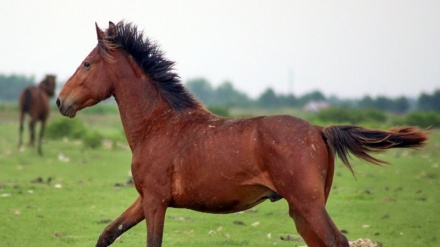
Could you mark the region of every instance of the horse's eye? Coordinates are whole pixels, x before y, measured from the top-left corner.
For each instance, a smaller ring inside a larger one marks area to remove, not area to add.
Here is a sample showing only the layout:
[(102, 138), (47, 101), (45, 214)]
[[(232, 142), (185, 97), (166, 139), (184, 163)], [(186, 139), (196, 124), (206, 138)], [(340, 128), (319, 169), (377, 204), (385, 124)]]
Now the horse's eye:
[(84, 66), (85, 68), (89, 68), (90, 67), (90, 63), (88, 62), (84, 62)]

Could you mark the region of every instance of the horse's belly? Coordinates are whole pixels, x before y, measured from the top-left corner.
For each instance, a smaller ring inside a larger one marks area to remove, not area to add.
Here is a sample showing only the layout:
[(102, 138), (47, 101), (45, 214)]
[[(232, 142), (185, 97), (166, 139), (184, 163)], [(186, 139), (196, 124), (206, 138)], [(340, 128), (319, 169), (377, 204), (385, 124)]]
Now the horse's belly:
[(190, 190), (185, 190), (185, 193), (173, 196), (172, 207), (182, 208), (186, 208), (198, 211), (212, 213), (230, 213), (242, 211), (250, 208), (262, 202), (267, 199), (274, 201), (281, 199), (281, 197), (273, 191), (263, 186), (259, 185), (252, 186), (246, 185), (234, 189), (217, 186), (220, 188), (210, 189), (205, 187), (204, 189), (196, 191)]

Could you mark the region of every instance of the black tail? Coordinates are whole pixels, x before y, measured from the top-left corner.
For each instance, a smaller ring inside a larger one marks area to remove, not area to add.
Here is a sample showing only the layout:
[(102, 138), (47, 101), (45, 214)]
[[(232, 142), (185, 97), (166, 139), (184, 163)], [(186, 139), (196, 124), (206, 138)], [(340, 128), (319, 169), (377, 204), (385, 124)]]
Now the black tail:
[(353, 154), (357, 157), (374, 164), (387, 163), (368, 154), (370, 152), (380, 152), (392, 148), (418, 148), (423, 146), (428, 138), (427, 136), (427, 132), (414, 127), (398, 127), (390, 129), (386, 131), (368, 129), (356, 126), (330, 126), (323, 128), (323, 135), (332, 151), (335, 152), (345, 165), (353, 172), (352, 166), (348, 160), (349, 153)]
[(31, 95), (31, 90), (30, 88), (26, 88), (24, 92), (24, 98), (22, 103), (21, 110), (23, 112), (28, 112), (30, 111), (31, 103), (32, 93)]

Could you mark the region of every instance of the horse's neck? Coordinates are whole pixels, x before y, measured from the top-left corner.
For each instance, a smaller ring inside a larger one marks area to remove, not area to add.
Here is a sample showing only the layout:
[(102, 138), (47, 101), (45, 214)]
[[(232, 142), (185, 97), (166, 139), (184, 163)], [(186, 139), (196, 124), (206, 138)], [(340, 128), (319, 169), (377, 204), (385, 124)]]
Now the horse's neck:
[(44, 93), (44, 95), (45, 93), (47, 97), (50, 97), (50, 93), (48, 87), (42, 83), (40, 83), (37, 88), (39, 89), (39, 91)]
[(152, 120), (153, 114), (158, 108), (163, 107), (160, 102), (160, 98), (156, 95), (157, 91), (153, 87), (148, 81), (142, 81), (137, 78), (131, 81), (120, 81), (116, 83), (114, 95), (118, 106), (123, 127), (130, 146), (133, 150), (135, 139)]
[(159, 123), (167, 122), (168, 119), (172, 118), (173, 114), (177, 114), (162, 98), (148, 77), (142, 77), (142, 79), (136, 79), (129, 81), (121, 81), (117, 83), (120, 86), (116, 86), (114, 95), (117, 102), (123, 127), (130, 147), (133, 151), (139, 143), (140, 138), (147, 139), (153, 129), (164, 125)]

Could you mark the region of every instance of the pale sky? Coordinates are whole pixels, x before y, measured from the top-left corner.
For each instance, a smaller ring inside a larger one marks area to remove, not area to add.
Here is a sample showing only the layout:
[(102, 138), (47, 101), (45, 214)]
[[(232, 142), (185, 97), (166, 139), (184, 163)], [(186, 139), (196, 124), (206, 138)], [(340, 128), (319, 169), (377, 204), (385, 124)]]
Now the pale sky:
[(229, 79), (237, 89), (255, 98), (270, 86), (278, 93), (301, 95), (316, 89), (328, 96), (333, 95), (346, 98), (383, 95), (391, 97), (402, 96), (417, 96), (422, 92), (431, 93), (440, 87), (440, 0), (390, 1), (386, 0), (294, 1), (245, 1), (241, 0), (191, 1), (152, 1), (142, 0), (132, 1), (94, 0), (56, 1), (0, 0), (0, 74), (34, 75), (38, 81), (47, 73), (56, 73), (60, 82), (66, 81), (96, 44), (95, 20), (102, 29), (108, 28), (108, 21), (118, 22), (122, 19), (133, 22), (149, 37), (157, 42), (165, 53), (167, 58), (176, 62), (176, 70), (184, 82), (189, 79), (203, 77), (216, 86)]

